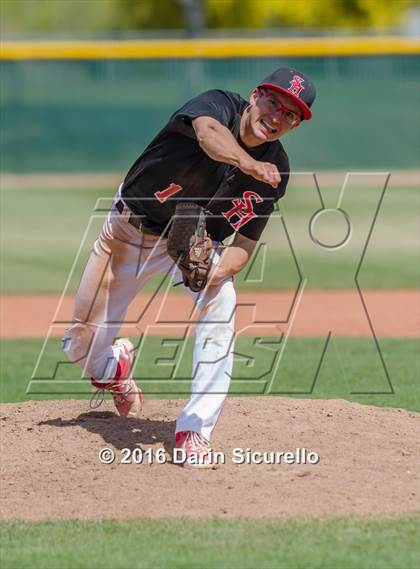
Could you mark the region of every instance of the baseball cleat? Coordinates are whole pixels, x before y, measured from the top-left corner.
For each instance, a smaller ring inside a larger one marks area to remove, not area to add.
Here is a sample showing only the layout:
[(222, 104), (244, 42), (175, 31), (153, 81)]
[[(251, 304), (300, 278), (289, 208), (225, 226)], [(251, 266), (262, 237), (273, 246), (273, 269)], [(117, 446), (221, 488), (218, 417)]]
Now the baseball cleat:
[(193, 431), (184, 431), (176, 433), (175, 453), (177, 453), (177, 460), (184, 466), (194, 468), (207, 469), (215, 467), (211, 459), (211, 452), (210, 441), (198, 433)]
[(134, 347), (128, 338), (120, 338), (114, 344), (123, 347), (123, 352), (118, 363), (116, 378), (106, 383), (98, 382), (93, 379), (91, 381), (93, 387), (97, 388), (91, 399), (91, 408), (96, 408), (100, 406), (104, 398), (105, 391), (109, 391), (112, 396), (114, 404), (119, 415), (130, 418), (135, 418), (140, 417), (143, 403), (142, 392), (135, 382), (130, 376), (131, 372), (131, 368), (135, 357)]

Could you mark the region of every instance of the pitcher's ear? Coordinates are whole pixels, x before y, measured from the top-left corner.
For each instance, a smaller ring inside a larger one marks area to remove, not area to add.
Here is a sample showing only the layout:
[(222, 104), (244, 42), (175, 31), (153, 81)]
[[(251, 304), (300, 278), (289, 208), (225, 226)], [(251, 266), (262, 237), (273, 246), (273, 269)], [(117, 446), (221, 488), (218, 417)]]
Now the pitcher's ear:
[(251, 105), (255, 104), (256, 102), (259, 98), (261, 96), (259, 88), (255, 88), (252, 92), (250, 96), (249, 101)]

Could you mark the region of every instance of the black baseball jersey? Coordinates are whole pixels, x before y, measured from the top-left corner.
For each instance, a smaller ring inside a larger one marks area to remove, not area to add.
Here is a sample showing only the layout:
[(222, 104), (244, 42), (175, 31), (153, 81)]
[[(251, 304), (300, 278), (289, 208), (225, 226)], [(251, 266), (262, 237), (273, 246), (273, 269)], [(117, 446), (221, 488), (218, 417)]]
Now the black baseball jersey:
[[(171, 116), (166, 126), (162, 129), (132, 166), (124, 181), (121, 195), (131, 210), (143, 218), (143, 223), (148, 229), (160, 234), (166, 233), (178, 201), (192, 201), (204, 207), (212, 214), (207, 219), (207, 230), (212, 239), (221, 241), (236, 231), (253, 240), (258, 240), (274, 207), (274, 203), (284, 195), (289, 176), (289, 164), (287, 154), (279, 141), (266, 143), (254, 148), (245, 147), (239, 136), (241, 116), (248, 104), (239, 94), (220, 90), (212, 90), (203, 93), (189, 101)], [(191, 120), (200, 116), (212, 117), (230, 130), (238, 142), (254, 159), (275, 164), (281, 174), (281, 181), (277, 189), (242, 172), (238, 168), (211, 159), (199, 146)]]

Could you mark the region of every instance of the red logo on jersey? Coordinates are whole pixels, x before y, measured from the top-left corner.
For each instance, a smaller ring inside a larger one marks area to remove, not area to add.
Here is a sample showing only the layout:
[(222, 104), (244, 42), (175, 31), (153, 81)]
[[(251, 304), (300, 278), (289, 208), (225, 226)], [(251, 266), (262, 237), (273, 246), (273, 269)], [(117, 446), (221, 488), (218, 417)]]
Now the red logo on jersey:
[(303, 85), (304, 79), (297, 75), (294, 75), (292, 80), (290, 82), (290, 86), (288, 90), (290, 92), (298, 97), (301, 91), (305, 89)]
[[(245, 191), (242, 199), (233, 199), (232, 202), (233, 206), (228, 212), (222, 212), (222, 214), (229, 222), (232, 228), (236, 231), (258, 215), (253, 210), (252, 200), (254, 199), (256, 204), (263, 201), (260, 195), (252, 191)], [(230, 220), (235, 214), (239, 219), (232, 224)]]
[(157, 200), (161, 203), (163, 203), (173, 195), (182, 190), (183, 189), (180, 185), (173, 183), (171, 183), (168, 187), (161, 191), (158, 191), (154, 193), (155, 196)]

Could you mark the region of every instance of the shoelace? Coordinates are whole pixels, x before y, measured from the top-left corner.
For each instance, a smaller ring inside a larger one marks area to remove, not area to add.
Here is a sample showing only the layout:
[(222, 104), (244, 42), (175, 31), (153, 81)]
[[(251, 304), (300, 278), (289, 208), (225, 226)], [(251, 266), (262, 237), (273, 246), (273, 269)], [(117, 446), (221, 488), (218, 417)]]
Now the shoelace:
[(198, 433), (196, 432), (191, 432), (190, 436), (191, 444), (191, 449), (193, 452), (202, 453), (208, 454), (210, 450), (209, 443), (209, 441), (204, 437)]
[[(130, 382), (128, 381), (123, 384), (117, 382), (110, 385), (105, 383), (103, 387), (98, 388), (92, 395), (88, 406), (92, 409), (96, 409), (100, 407), (103, 402), (105, 398), (105, 391), (108, 390), (113, 395), (119, 395), (123, 396), (128, 394), (130, 390)], [(124, 385), (124, 391), (117, 390), (117, 388), (121, 388), (122, 385)]]

